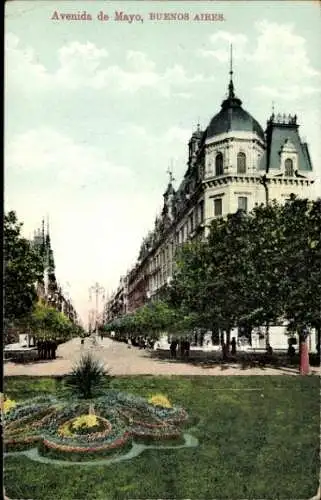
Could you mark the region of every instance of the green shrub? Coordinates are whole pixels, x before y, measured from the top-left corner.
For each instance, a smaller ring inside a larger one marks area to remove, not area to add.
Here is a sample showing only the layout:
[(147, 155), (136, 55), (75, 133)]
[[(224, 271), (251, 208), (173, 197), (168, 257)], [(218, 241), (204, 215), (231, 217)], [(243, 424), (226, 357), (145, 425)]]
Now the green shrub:
[(66, 377), (66, 385), (77, 397), (85, 399), (90, 399), (98, 395), (102, 388), (108, 386), (111, 378), (111, 377), (101, 362), (93, 357), (90, 353), (89, 353), (82, 356), (78, 363), (73, 368), (71, 374)]

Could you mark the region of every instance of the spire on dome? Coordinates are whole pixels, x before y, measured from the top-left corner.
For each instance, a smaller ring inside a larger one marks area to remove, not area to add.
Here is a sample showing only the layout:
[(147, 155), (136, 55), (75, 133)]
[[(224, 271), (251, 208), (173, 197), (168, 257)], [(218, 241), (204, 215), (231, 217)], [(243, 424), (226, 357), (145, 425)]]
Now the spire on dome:
[(229, 73), (230, 77), (230, 80), (228, 88), (228, 96), (230, 99), (235, 97), (233, 79), (233, 47), (231, 43), (230, 48), (230, 69)]
[(229, 70), (230, 79), (228, 87), (228, 93), (227, 98), (223, 101), (221, 105), (223, 109), (227, 109), (232, 108), (239, 107), (242, 105), (242, 101), (237, 97), (236, 96), (234, 91), (233, 74), (233, 48), (231, 43), (230, 48), (230, 72)]

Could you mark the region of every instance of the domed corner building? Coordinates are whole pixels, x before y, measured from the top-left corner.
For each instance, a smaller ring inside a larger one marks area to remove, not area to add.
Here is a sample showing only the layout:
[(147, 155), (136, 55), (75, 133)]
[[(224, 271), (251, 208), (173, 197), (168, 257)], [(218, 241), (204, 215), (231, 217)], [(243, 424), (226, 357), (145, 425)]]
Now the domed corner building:
[(267, 127), (265, 132), (258, 121), (242, 106), (242, 101), (235, 94), (231, 71), (227, 98), (222, 102), (220, 111), (214, 115), (205, 131), (198, 130), (193, 134), (189, 144), (189, 168), (186, 178), (193, 177), (193, 169), (198, 168), (198, 175), (202, 180), (202, 198), (204, 205), (204, 222), (206, 227), (211, 219), (241, 210), (249, 211), (257, 204), (266, 203), (270, 200), (287, 201), (292, 193), (300, 197), (311, 197), (310, 188), (313, 182), (312, 166), (307, 144), (302, 142), (299, 135), (296, 115), (272, 115), (267, 122)]
[[(265, 132), (260, 124), (242, 105), (242, 101), (235, 94), (231, 68), (227, 95), (221, 104), (221, 109), (213, 117), (203, 132), (198, 124), (188, 143), (188, 159), (185, 174), (177, 189), (173, 188), (173, 173), (169, 171), (169, 183), (163, 195), (163, 209), (160, 215), (156, 218), (154, 227), (143, 241), (136, 265), (126, 274), (126, 288), (119, 287), (107, 306), (107, 317), (111, 319), (133, 311), (147, 302), (162, 297), (162, 293), (170, 282), (173, 272), (174, 256), (177, 248), (188, 240), (201, 239), (207, 236), (210, 222), (217, 217), (225, 216), (238, 210), (249, 211), (257, 204), (262, 204), (274, 199), (283, 203), (293, 194), (305, 198), (311, 198), (310, 188), (314, 181), (311, 162), (307, 144), (300, 140), (296, 115), (272, 115), (267, 122), (267, 126)], [(122, 292), (126, 296), (123, 307), (114, 312), (119, 296)]]

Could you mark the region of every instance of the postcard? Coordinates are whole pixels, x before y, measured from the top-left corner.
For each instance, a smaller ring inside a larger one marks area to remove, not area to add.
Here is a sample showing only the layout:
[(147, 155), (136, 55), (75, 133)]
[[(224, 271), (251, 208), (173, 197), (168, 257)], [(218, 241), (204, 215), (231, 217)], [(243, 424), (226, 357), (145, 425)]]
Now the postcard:
[(134, 0), (41, 1), (11, 0), (5, 5), (5, 55), (4, 380), (2, 411), (4, 426), (4, 489), (7, 500), (28, 498), (72, 500), (160, 499), (319, 498), (320, 494), (320, 185), (321, 127), (320, 4), (314, 1)]

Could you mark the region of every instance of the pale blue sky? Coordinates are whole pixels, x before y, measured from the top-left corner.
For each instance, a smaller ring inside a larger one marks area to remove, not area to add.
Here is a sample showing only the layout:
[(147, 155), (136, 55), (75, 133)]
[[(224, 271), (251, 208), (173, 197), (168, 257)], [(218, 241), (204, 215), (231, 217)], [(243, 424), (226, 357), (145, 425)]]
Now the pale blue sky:
[[(24, 222), (27, 236), (39, 225), (43, 215), (49, 214), (58, 279), (67, 291), (66, 281), (76, 307), (85, 320), (92, 305), (88, 302), (88, 288), (97, 280), (110, 292), (117, 286), (119, 277), (135, 262), (142, 237), (151, 227), (160, 208), (167, 179), (166, 171), (172, 158), (176, 178), (179, 182), (186, 168), (187, 142), (198, 120), (204, 128), (212, 116), (218, 112), (227, 89), (229, 43), (234, 42), (234, 80), (237, 95), (243, 100), (243, 106), (265, 127), (274, 100), (276, 112), (297, 113), (301, 135), (309, 144), (316, 176), (320, 177), (321, 74), (319, 49), (321, 45), (320, 6), (314, 1), (270, 1), (255, 2), (139, 2), (135, 1), (41, 2), (17, 1), (6, 4), (6, 36), (5, 189), (6, 209), (15, 209)], [(224, 22), (168, 21), (150, 22), (148, 12), (186, 12), (192, 18), (197, 13), (224, 13)], [(145, 22), (100, 22), (95, 18), (101, 9), (112, 17), (116, 10), (140, 14)], [(55, 10), (60, 14), (88, 12), (93, 21), (50, 20)], [(316, 184), (315, 193), (321, 188)]]

